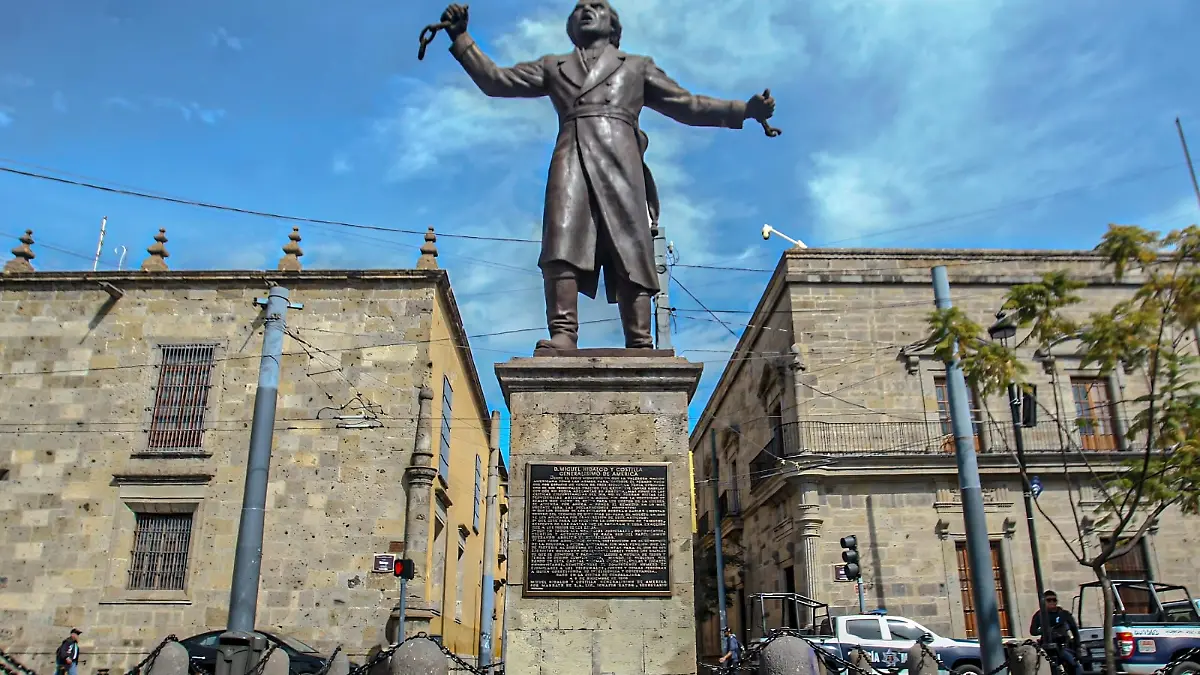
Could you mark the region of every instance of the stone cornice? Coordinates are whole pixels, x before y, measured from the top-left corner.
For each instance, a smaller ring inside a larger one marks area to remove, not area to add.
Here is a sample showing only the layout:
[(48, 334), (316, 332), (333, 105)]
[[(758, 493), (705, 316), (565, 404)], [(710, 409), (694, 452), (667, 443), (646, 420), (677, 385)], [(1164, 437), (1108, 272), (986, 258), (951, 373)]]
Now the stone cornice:
[(689, 400), (695, 392), (703, 369), (703, 364), (690, 362), (680, 357), (647, 357), (624, 356), (620, 357), (563, 357), (515, 358), (494, 366), (506, 403), (514, 393), (549, 391), (584, 393), (594, 391), (686, 392)]

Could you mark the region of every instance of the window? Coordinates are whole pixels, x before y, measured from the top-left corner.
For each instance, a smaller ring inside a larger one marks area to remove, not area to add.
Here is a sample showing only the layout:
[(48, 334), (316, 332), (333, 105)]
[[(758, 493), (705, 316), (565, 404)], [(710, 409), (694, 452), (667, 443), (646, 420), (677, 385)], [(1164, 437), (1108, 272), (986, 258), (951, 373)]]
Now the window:
[(1072, 393), (1076, 409), (1076, 421), (1080, 433), (1082, 447), (1086, 450), (1106, 451), (1117, 449), (1113, 411), (1108, 383), (1105, 379), (1090, 377), (1072, 377), (1071, 381)]
[(463, 599), (465, 583), (465, 557), (467, 534), (465, 531), (460, 530), (458, 543), (456, 565), (456, 588), (455, 611), (455, 621), (461, 624), (463, 616)]
[(453, 391), (448, 377), (444, 377), (443, 388), (443, 395), (441, 415), (442, 419), (439, 456), (439, 476), (444, 484), (448, 485), (450, 468), (450, 447)]
[(893, 640), (911, 640), (915, 641), (921, 638), (925, 631), (916, 625), (895, 619), (887, 619), (887, 624)]
[[(1126, 553), (1105, 563), (1105, 570), (1111, 579), (1116, 580), (1133, 581), (1150, 580), (1144, 538)], [(1136, 614), (1149, 614), (1154, 612), (1152, 598), (1147, 590), (1124, 587), (1117, 590), (1127, 613)], [(1110, 542), (1111, 538), (1102, 538), (1102, 545), (1107, 546)]]
[(479, 533), (480, 519), (481, 486), (482, 478), (482, 463), (480, 455), (475, 455), (475, 478), (474, 491), (473, 514), (473, 531)]
[(777, 400), (772, 405), (769, 411), (768, 422), (772, 433), (771, 440), (771, 452), (777, 457), (783, 457), (787, 455), (789, 449), (784, 447), (783, 438), (783, 423), (781, 402)]
[(447, 541), (445, 521), (440, 516), (435, 519), (434, 529), (433, 574), (431, 594), (433, 599), (435, 611), (440, 614), (443, 606)]
[(136, 513), (134, 538), (127, 584), (128, 590), (184, 590), (187, 569), (193, 513)]
[[(941, 449), (945, 452), (954, 452), (955, 448), (947, 383), (945, 377), (935, 377), (935, 387), (941, 436), (946, 437)], [(973, 389), (968, 387), (968, 400), (971, 411), (972, 424), (975, 441), (975, 449), (978, 451), (982, 449), (982, 411), (977, 402), (977, 397)]]
[[(969, 569), (969, 561), (965, 541), (959, 541), (955, 544), (958, 562), (958, 570), (962, 599), (966, 638), (978, 638), (976, 626), (974, 602)], [(1013, 637), (1010, 618), (1007, 611), (1005, 596), (1004, 576), (999, 541), (990, 541), (992, 567), (996, 592), (996, 602), (1001, 625), (1002, 637)]]
[[(798, 603), (785, 603), (783, 605), (784, 612), (783, 625), (789, 628), (799, 628), (797, 613), (801, 611)], [(783, 576), (784, 590), (785, 593), (796, 594), (795, 571), (794, 566), (786, 566), (782, 572)]]
[(846, 621), (846, 629), (849, 634), (864, 640), (883, 640), (882, 630), (878, 619), (853, 619)]
[(149, 433), (149, 449), (197, 449), (201, 447), (207, 403), (215, 354), (215, 346), (210, 344), (186, 344), (180, 345), (160, 346), (161, 362), (155, 394)]

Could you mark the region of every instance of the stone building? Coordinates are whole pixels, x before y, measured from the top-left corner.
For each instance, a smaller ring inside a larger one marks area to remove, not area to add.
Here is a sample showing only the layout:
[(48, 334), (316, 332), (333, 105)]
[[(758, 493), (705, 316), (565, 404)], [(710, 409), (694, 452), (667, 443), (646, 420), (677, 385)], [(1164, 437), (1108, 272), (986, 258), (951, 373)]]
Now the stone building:
[[(859, 612), (856, 584), (844, 581), (839, 538), (855, 534), (862, 559), (866, 609), (908, 617), (947, 637), (975, 635), (962, 514), (942, 363), (915, 345), (928, 337), (927, 318), (934, 305), (930, 268), (943, 263), (948, 269), (954, 304), (988, 327), (1011, 285), (1039, 280), (1042, 274), (1060, 269), (1088, 282), (1074, 311), (1080, 318), (1130, 295), (1139, 279), (1113, 280), (1097, 256), (1088, 252), (794, 249), (785, 252), (690, 438), (697, 480), (698, 556), (713, 557), (712, 437), (716, 439), (722, 549), (743, 564), (727, 567), (727, 583), (734, 588), (730, 625), (747, 633), (749, 594), (771, 591), (794, 592), (828, 603), (834, 615)], [(1036, 426), (1024, 430), (1030, 469), (1044, 487), (1037, 504), (1071, 536), (1076, 532), (1066, 486), (1080, 505), (1086, 544), (1093, 547), (1108, 534), (1093, 516), (1099, 497), (1078, 448), (1098, 473), (1116, 466), (1130, 451), (1124, 432), (1133, 413), (1129, 403), (1144, 390), (1144, 379), (1132, 372), (1104, 378), (1083, 367), (1069, 342), (1055, 349), (1051, 359), (1023, 351), (1041, 408)], [(976, 442), (1004, 634), (1025, 636), (1037, 602), (1007, 401), (974, 397)], [(1196, 585), (1194, 554), (1200, 523), (1170, 511), (1161, 517), (1140, 548), (1109, 566), (1120, 575)], [(1036, 516), (1045, 582), (1066, 601), (1095, 576), (1075, 562), (1042, 514)], [(699, 627), (700, 656), (713, 656), (718, 650), (716, 617)], [(768, 606), (768, 626), (784, 625), (779, 606)]]
[[(30, 262), (36, 247), (28, 233), (0, 278), (0, 645), (42, 672), (52, 669), (52, 650), (73, 626), (83, 629), (84, 672), (123, 672), (170, 632), (182, 637), (225, 628), (262, 342), (263, 308), (255, 303), (273, 283), (285, 287), (300, 308), (288, 310), (269, 483), (257, 627), (290, 635), (328, 654), (339, 644), (359, 663), (371, 649), (394, 638), (399, 589), (387, 556), (416, 559), (418, 576), (409, 586), (407, 631), (427, 631), (466, 659), (477, 655), (483, 565), (493, 565), (495, 579), (505, 578), (503, 496), (496, 549), (483, 551), (488, 461), (491, 420), (447, 273), (437, 267), (435, 235), (430, 229), (415, 270), (301, 270), (299, 232), (294, 230), (276, 271), (169, 271), (164, 230), (159, 232), (141, 269), (116, 272), (35, 272)], [(493, 635), (500, 636), (502, 596), (495, 603)]]

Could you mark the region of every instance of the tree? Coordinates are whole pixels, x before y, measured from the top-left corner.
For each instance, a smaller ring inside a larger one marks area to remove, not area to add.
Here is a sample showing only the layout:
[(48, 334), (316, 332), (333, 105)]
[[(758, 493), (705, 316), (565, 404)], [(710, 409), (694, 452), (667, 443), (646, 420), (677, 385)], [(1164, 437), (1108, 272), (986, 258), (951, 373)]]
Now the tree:
[[(718, 592), (716, 582), (716, 570), (715, 547), (706, 547), (696, 556), (694, 575), (696, 580), (697, 616), (698, 623), (706, 621), (718, 613)], [(744, 560), (740, 552), (730, 550), (729, 542), (723, 542), (724, 555), (723, 559), (726, 576), (735, 575), (744, 565)], [(728, 610), (736, 605), (736, 596), (733, 588), (726, 583), (725, 591), (726, 599), (726, 609)]]
[[(1077, 538), (1069, 538), (1055, 521), (1046, 517), (1078, 563), (1091, 569), (1101, 585), (1104, 605), (1104, 640), (1107, 672), (1116, 672), (1113, 639), (1114, 591), (1104, 565), (1137, 547), (1157, 517), (1172, 506), (1191, 516), (1200, 510), (1200, 388), (1197, 378), (1200, 311), (1200, 229), (1195, 225), (1162, 236), (1135, 226), (1111, 225), (1096, 249), (1117, 281), (1138, 274), (1139, 285), (1134, 295), (1081, 321), (1071, 318), (1069, 308), (1082, 302), (1076, 291), (1087, 285), (1063, 272), (1046, 273), (1040, 281), (1011, 287), (1002, 308), (1025, 334), (1014, 348), (984, 339), (983, 329), (957, 308), (934, 311), (928, 318), (935, 355), (948, 362), (956, 345), (966, 378), (983, 400), (1004, 390), (1010, 381), (1026, 387), (1027, 368), (1017, 357), (1017, 349), (1034, 347), (1036, 356), (1049, 357), (1053, 348), (1073, 345), (1083, 367), (1094, 367), (1105, 377), (1119, 368), (1131, 376), (1144, 378), (1145, 393), (1128, 401), (1136, 410), (1126, 435), (1130, 449), (1138, 451), (1116, 471), (1102, 475), (1092, 470), (1091, 479), (1102, 495), (1102, 505), (1096, 509), (1097, 523), (1111, 527), (1112, 536), (1094, 553), (1084, 548), (1085, 529), (1068, 480), (1067, 484)], [(1064, 449), (1091, 469), (1087, 454), (1071, 439)]]

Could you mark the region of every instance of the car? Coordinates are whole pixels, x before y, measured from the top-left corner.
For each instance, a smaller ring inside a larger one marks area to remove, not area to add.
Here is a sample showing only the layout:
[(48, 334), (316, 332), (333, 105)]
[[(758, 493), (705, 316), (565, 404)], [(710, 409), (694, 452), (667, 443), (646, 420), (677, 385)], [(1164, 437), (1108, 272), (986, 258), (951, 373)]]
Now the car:
[[(310, 675), (322, 671), (329, 656), (323, 656), (314, 648), (295, 638), (266, 630), (255, 630), (256, 633), (266, 638), (269, 643), (284, 651), (289, 656), (289, 675)], [(215, 673), (219, 638), (226, 630), (215, 630), (179, 640), (188, 652), (191, 664), (198, 670), (205, 673)]]

